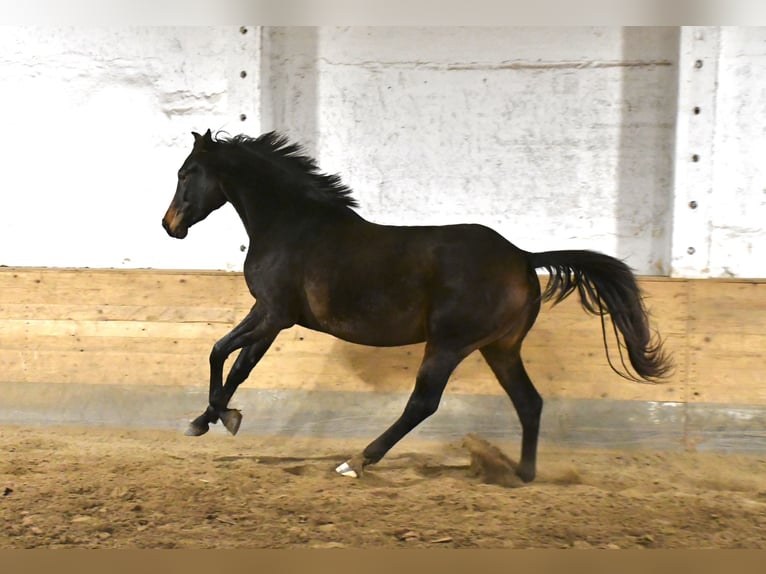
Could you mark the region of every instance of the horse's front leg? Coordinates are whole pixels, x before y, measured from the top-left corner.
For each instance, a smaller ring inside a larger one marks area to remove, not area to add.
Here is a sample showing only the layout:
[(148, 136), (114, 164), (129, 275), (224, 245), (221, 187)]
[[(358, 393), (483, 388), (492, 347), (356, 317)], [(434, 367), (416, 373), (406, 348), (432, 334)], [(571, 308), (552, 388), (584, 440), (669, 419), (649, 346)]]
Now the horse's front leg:
[(212, 403), (220, 414), (220, 418), (225, 427), (232, 435), (236, 434), (241, 423), (242, 416), (239, 410), (228, 408), (228, 404), (239, 385), (246, 380), (252, 370), (269, 348), (276, 337), (276, 333), (272, 336), (267, 336), (257, 342), (242, 348), (237, 358), (229, 372), (222, 390), (222, 395)]
[[(282, 327), (276, 327), (273, 321), (268, 320), (266, 312), (256, 304), (242, 321), (231, 332), (214, 344), (209, 357), (210, 368), (209, 405), (203, 413), (191, 422), (185, 434), (189, 436), (199, 436), (208, 432), (210, 423), (215, 423), (220, 419), (228, 430), (233, 434), (237, 433), (242, 417), (238, 410), (226, 408), (238, 384), (244, 381), (252, 369), (268, 349)], [(223, 366), (230, 353), (244, 347), (231, 370), (225, 387), (223, 383)]]

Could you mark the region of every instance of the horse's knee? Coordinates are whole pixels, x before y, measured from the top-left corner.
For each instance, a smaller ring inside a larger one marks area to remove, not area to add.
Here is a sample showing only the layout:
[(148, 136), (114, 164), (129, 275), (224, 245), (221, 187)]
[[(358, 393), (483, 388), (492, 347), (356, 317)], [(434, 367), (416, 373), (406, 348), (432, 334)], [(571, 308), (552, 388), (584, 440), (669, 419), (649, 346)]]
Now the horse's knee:
[(212, 348), (209, 356), (209, 360), (211, 367), (224, 363), (227, 356), (220, 341), (214, 344)]

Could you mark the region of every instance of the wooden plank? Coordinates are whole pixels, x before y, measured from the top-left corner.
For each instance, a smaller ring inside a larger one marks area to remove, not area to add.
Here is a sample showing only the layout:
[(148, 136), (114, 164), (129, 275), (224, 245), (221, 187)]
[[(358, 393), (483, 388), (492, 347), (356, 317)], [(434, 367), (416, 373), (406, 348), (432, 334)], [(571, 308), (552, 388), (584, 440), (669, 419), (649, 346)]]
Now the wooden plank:
[(249, 308), (254, 302), (246, 287), (241, 273), (209, 273), (136, 270), (107, 270), (3, 269), (0, 273), (0, 303), (25, 304), (79, 304), (88, 306), (107, 305), (204, 306), (212, 305)]
[[(574, 296), (555, 307), (543, 311), (525, 346), (524, 354), (529, 372), (540, 390), (545, 396), (642, 398), (655, 392), (649, 387), (627, 383), (616, 377), (606, 365), (599, 320), (583, 312)], [(0, 343), (4, 348), (25, 349), (34, 344), (36, 349), (81, 352), (170, 353), (208, 356), (210, 345), (234, 325), (154, 323), (143, 321), (26, 321), (6, 320)], [(326, 384), (336, 388), (341, 384), (351, 389), (408, 389), (415, 374), (422, 354), (422, 346), (400, 349), (371, 349), (342, 342), (329, 336), (298, 328), (284, 333), (275, 345), (301, 364), (299, 379), (314, 387)], [(481, 356), (477, 353), (465, 360), (452, 377), (450, 389), (456, 392), (490, 394), (503, 393)], [(661, 392), (671, 400), (678, 398), (672, 392), (681, 393), (677, 385), (664, 388)], [(323, 380), (318, 382), (313, 374), (323, 372)], [(164, 374), (163, 381), (173, 380), (172, 375)], [(272, 368), (285, 369), (276, 361)], [(569, 340), (577, 340), (577, 346), (570, 345)], [(674, 283), (665, 282), (665, 290)], [(264, 365), (270, 365), (267, 355)]]
[[(171, 308), (174, 315), (179, 316), (177, 308), (191, 311), (196, 307), (212, 307), (218, 309), (234, 309), (242, 315), (254, 302), (247, 290), (241, 273), (209, 273), (138, 270), (99, 270), (9, 269), (0, 269), (0, 319), (29, 318), (63, 318), (99, 320), (106, 313), (116, 313), (115, 320), (133, 319), (128, 314), (134, 311), (136, 320), (144, 320), (167, 313), (164, 308)], [(679, 308), (673, 299), (684, 292), (686, 282), (647, 280), (641, 282), (648, 308), (664, 321), (677, 322), (681, 317)], [(573, 296), (554, 309), (579, 309), (577, 297)], [(541, 276), (542, 285), (548, 280), (545, 276)], [(73, 318), (71, 313), (81, 313)], [(93, 308), (93, 315), (86, 314)]]
[(44, 320), (9, 320), (3, 321), (3, 338), (17, 336), (80, 337), (121, 337), (150, 338), (220, 338), (231, 327), (225, 324), (205, 322), (183, 322), (179, 323), (144, 321), (98, 321)]
[(15, 320), (33, 320), (37, 319), (81, 321), (123, 321), (193, 322), (234, 323), (246, 314), (247, 309), (239, 309), (229, 306), (216, 306), (216, 302), (212, 301), (207, 305), (189, 306), (134, 305), (114, 305), (26, 303), (17, 304), (11, 303), (0, 304), (0, 321)]
[(690, 291), (691, 303), (689, 311), (690, 329), (695, 333), (702, 335), (724, 332), (736, 334), (761, 334), (766, 324), (766, 283), (753, 281), (726, 281), (701, 280), (690, 283)]
[(766, 350), (766, 334), (763, 327), (766, 323), (766, 284), (761, 281), (742, 281), (701, 280), (690, 283), (689, 335), (686, 346), (689, 359), (689, 385), (686, 400), (693, 403), (706, 402), (766, 404), (766, 380), (761, 376)]
[(13, 382), (48, 383), (66, 384), (71, 383), (98, 384), (165, 385), (193, 385), (200, 381), (204, 381), (204, 358), (196, 365), (179, 359), (179, 355), (156, 353), (149, 354), (143, 353), (110, 352), (92, 353), (66, 351), (0, 350), (0, 367), (3, 373), (3, 380)]
[[(211, 341), (199, 339), (176, 339), (101, 337), (72, 338), (66, 345), (61, 345), (62, 337), (50, 337), (42, 341), (50, 348), (17, 346), (0, 350), (0, 366), (5, 380), (60, 383), (179, 385), (204, 384), (207, 379), (207, 362)], [(379, 349), (349, 344), (327, 336), (303, 330), (295, 333), (298, 337), (280, 337), (255, 370), (245, 386), (265, 389), (274, 388), (410, 392), (423, 350), (422, 345), (408, 347)], [(538, 361), (534, 353), (528, 362), (528, 369), (540, 392), (546, 397), (587, 397), (620, 398), (656, 400), (678, 400), (679, 390), (670, 384), (661, 388), (624, 381), (611, 372), (604, 362), (595, 365), (593, 359), (568, 361), (564, 364)], [(474, 353), (463, 362), (453, 375), (449, 387), (451, 393), (504, 395), (480, 354)]]
[(766, 404), (766, 379), (761, 375), (766, 359), (766, 334), (734, 333), (720, 331), (709, 335), (694, 333), (689, 337), (690, 375), (689, 394), (686, 399), (690, 402), (710, 402), (752, 404)]
[(85, 337), (74, 335), (68, 337), (60, 336), (22, 336), (10, 338), (0, 335), (0, 350), (7, 350), (24, 351), (31, 350), (39, 352), (43, 351), (99, 353), (104, 352), (119, 352), (127, 354), (140, 353), (167, 353), (188, 355), (190, 357), (207, 357), (217, 337), (197, 338), (187, 338), (175, 337), (171, 338), (131, 337), (112, 336), (108, 337)]
[(663, 336), (674, 334), (685, 334), (687, 330), (688, 314), (688, 296), (689, 282), (685, 280), (671, 280), (659, 278), (639, 279), (639, 283), (644, 295), (644, 303), (650, 316), (650, 325)]
[[(50, 350), (64, 352), (48, 359), (82, 370), (81, 353), (108, 353), (108, 364), (115, 365), (131, 362), (119, 352), (134, 358), (133, 363), (140, 370), (148, 371), (139, 379), (145, 384), (183, 384), (187, 379), (206, 379), (205, 360), (211, 343), (231, 327), (219, 331), (206, 326), (178, 324), (153, 325), (148, 321), (110, 321), (99, 324), (88, 321), (6, 321), (5, 335), (0, 343), (5, 348), (23, 350), (34, 341), (37, 352), (33, 357), (40, 357), (40, 351)], [(399, 349), (370, 349), (342, 342), (328, 336), (297, 328), (282, 335), (274, 347), (290, 357), (289, 364), (268, 354), (257, 370), (263, 374), (257, 380), (256, 385), (285, 384), (292, 388), (349, 388), (359, 390), (409, 390), (422, 353), (422, 346)], [(538, 349), (533, 335), (527, 345), (528, 366), (542, 392), (556, 396), (579, 396), (592, 394), (594, 376), (589, 363), (596, 358), (602, 362), (602, 374), (613, 384), (616, 377), (604, 366), (598, 320), (583, 313), (575, 297), (552, 309), (542, 315), (538, 327), (541, 343)], [(453, 392), (466, 393), (503, 394), (501, 389), (478, 353), (462, 364), (454, 375), (450, 387)], [(192, 370), (160, 369), (167, 361), (150, 356), (154, 355), (188, 355), (184, 363), (203, 365)], [(645, 386), (628, 391), (628, 386), (622, 385), (616, 389), (602, 391), (600, 396), (646, 394)], [(556, 337), (561, 331), (581, 342), (576, 349), (560, 345)], [(44, 369), (34, 369), (36, 380), (52, 380), (60, 375), (60, 370), (49, 373)], [(138, 311), (145, 316), (160, 308), (156, 306), (127, 306), (130, 311)], [(95, 383), (105, 380), (100, 374), (82, 373), (78, 379)], [(88, 369), (99, 368), (100, 360), (88, 362)], [(172, 275), (167, 288), (179, 289)], [(96, 272), (115, 280), (120, 274)], [(124, 377), (111, 378), (114, 382), (129, 380)], [(547, 329), (546, 320), (556, 327)], [(559, 351), (551, 355), (551, 345)], [(273, 369), (280, 377), (270, 376)], [(35, 358), (25, 357), (26, 364)], [(51, 308), (39, 308), (44, 313)], [(184, 341), (179, 349), (178, 339)], [(152, 274), (154, 279), (163, 274)]]
[[(81, 382), (96, 384), (206, 385), (209, 347), (235, 324), (253, 303), (240, 274), (155, 271), (0, 269), (0, 381)], [(667, 340), (666, 345), (675, 355), (677, 371), (669, 383), (659, 386), (641, 385), (621, 380), (609, 368), (605, 358), (599, 319), (583, 312), (575, 295), (553, 308), (545, 306), (524, 345), (524, 357), (529, 373), (544, 398), (607, 398), (623, 400), (766, 403), (759, 369), (766, 344), (761, 333), (766, 320), (766, 282), (715, 280), (696, 281), (653, 279), (639, 280), (655, 326)], [(386, 349), (367, 348), (297, 327), (282, 333), (246, 385), (264, 389), (275, 388), (410, 392), (423, 350), (423, 345)], [(504, 394), (477, 352), (458, 367), (449, 385), (450, 392), (496, 395)]]
[[(207, 354), (191, 355), (175, 353), (148, 353), (113, 351), (94, 353), (67, 351), (0, 350), (0, 365), (4, 381), (66, 384), (71, 383), (137, 385), (206, 386), (208, 378), (208, 365)], [(314, 389), (368, 391), (400, 390), (408, 391), (413, 385), (410, 377), (379, 377), (367, 381), (337, 366), (337, 358), (328, 357), (321, 361), (303, 361), (292, 356), (286, 358), (277, 351), (269, 355), (257, 366), (247, 383), (247, 387), (269, 389)]]

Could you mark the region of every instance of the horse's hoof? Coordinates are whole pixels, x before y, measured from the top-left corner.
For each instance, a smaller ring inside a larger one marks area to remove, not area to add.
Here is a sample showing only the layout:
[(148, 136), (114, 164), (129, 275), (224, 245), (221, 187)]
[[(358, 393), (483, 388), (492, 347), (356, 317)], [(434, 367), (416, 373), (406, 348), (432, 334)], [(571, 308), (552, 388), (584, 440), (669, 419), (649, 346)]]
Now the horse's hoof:
[(189, 426), (185, 432), (185, 436), (200, 436), (208, 432), (209, 428), (209, 424), (195, 424), (193, 421)]
[(235, 409), (227, 409), (220, 414), (220, 419), (224, 426), (232, 435), (236, 435), (241, 424), (242, 419), (242, 415), (240, 411)]
[(535, 477), (535, 473), (534, 471), (532, 472), (518, 472), (516, 473), (519, 478), (520, 478), (522, 482), (527, 483), (534, 481)]
[(200, 436), (208, 432), (209, 428), (209, 422), (210, 420), (206, 412), (191, 421), (189, 426), (185, 433), (186, 436)]
[(359, 478), (359, 473), (348, 463), (351, 461), (346, 461), (340, 465), (334, 470), (343, 476), (353, 478)]

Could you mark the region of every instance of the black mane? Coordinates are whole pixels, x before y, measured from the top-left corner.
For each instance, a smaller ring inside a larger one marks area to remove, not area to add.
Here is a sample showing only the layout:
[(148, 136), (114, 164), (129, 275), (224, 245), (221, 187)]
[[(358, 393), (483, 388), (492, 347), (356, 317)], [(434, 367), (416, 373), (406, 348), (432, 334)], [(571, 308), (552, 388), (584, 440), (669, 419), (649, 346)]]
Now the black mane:
[[(256, 162), (247, 162), (256, 158), (266, 162), (275, 168), (270, 170), (270, 174), (279, 184), (288, 181), (291, 185), (285, 185), (286, 190), (297, 191), (307, 198), (324, 203), (348, 207), (358, 207), (358, 202), (351, 196), (352, 190), (342, 182), (340, 176), (322, 173), (313, 158), (307, 155), (300, 144), (290, 142), (288, 138), (272, 130), (256, 138), (242, 134), (231, 137), (220, 137), (216, 134), (215, 143), (225, 148), (230, 160), (239, 155), (247, 165), (238, 165), (239, 170), (255, 167)], [(229, 156), (230, 151), (240, 152)]]

